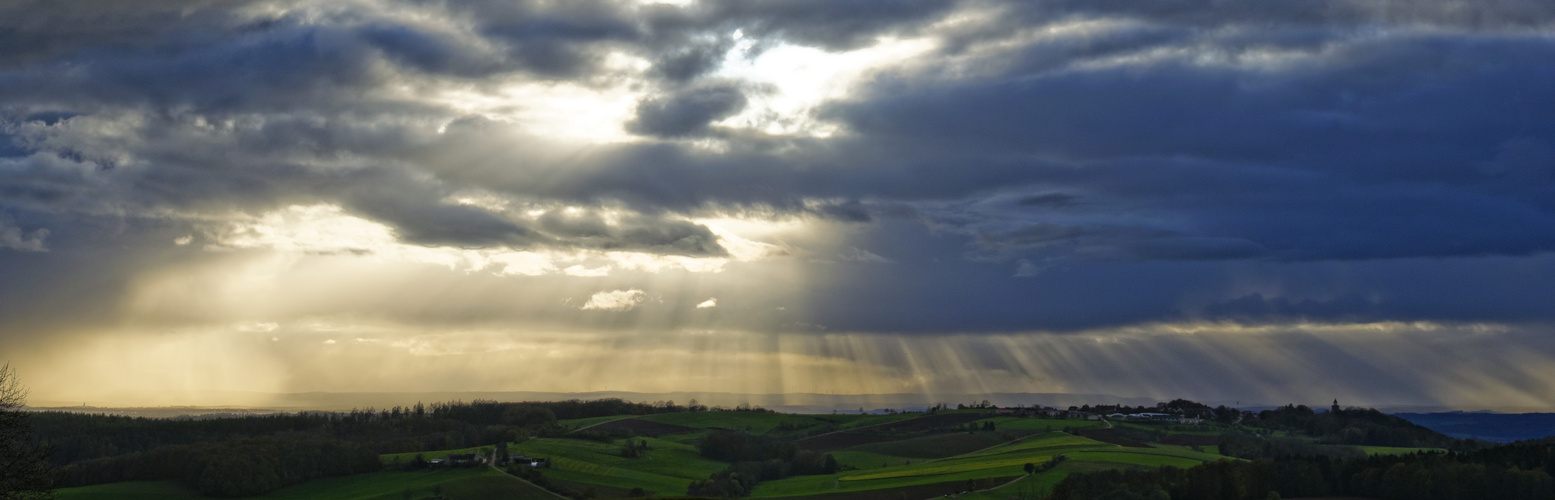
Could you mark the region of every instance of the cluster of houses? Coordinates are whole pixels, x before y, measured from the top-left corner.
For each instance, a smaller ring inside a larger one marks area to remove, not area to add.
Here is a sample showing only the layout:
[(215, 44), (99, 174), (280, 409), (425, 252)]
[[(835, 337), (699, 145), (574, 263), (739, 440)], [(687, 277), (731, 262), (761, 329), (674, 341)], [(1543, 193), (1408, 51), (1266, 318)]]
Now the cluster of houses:
[(1200, 424), (1203, 418), (1161, 413), (1143, 412), (1131, 414), (1115, 413), (1106, 416), (1111, 420), (1123, 420), (1144, 421), (1189, 424)]
[[(443, 458), (436, 458), (426, 461), (431, 466), (447, 466), (458, 467), (474, 465), (480, 463), (485, 463), (491, 458), (483, 454), (451, 454)], [(546, 458), (530, 457), (519, 454), (514, 454), (509, 456), (503, 464), (523, 465), (534, 468), (545, 468), (550, 466), (550, 460)]]
[(434, 458), (427, 461), (427, 463), (433, 466), (440, 466), (444, 465), (451, 466), (468, 466), (483, 461), (485, 457), (483, 455), (469, 454), (450, 454), (443, 458)]
[(1000, 408), (993, 411), (999, 415), (1010, 416), (1066, 419), (1142, 421), (1196, 425), (1202, 423), (1205, 418), (1214, 418), (1212, 413), (1184, 411), (1159, 405), (1151, 411), (1139, 411), (1144, 408), (1131, 408), (1119, 405), (1102, 405), (1100, 406), (1070, 407), (1066, 409), (1042, 406), (1007, 408)]
[(525, 465), (532, 468), (545, 468), (550, 466), (550, 460), (546, 458), (532, 457), (525, 456), (521, 454), (513, 454), (508, 457), (508, 464), (517, 465)]

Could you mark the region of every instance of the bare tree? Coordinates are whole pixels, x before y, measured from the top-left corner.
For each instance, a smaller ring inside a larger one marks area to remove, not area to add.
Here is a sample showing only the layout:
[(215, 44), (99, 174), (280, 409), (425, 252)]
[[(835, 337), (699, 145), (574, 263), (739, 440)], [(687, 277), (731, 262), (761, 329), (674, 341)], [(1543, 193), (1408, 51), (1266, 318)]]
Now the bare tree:
[(31, 440), (31, 426), (24, 408), (27, 392), (18, 379), (14, 369), (7, 363), (0, 367), (0, 500), (42, 499), (51, 497), (51, 470), (41, 453)]

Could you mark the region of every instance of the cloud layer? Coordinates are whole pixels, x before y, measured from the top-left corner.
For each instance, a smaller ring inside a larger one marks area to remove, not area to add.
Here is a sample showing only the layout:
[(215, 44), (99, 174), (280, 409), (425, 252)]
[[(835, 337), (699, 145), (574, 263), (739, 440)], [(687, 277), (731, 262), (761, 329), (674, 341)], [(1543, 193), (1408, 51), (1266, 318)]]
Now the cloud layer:
[(1233, 5), (1212, 1), (701, 1), (682, 5), (611, 0), (442, 2), (265, 0), (218, 2), (165, 0), (127, 7), (80, 1), (22, 2), (0, 7), (0, 338), (0, 344), (30, 348), (132, 328), (223, 328), (234, 323), (385, 323), (445, 332), (484, 324), (614, 336), (646, 331), (824, 335), (828, 332), (925, 337), (1019, 333), (1046, 335), (1204, 322), (1249, 325), (1410, 323), (1495, 326), (1547, 333), (1555, 316), (1555, 89), (1555, 8), (1541, 1), (1327, 0), (1287, 5)]

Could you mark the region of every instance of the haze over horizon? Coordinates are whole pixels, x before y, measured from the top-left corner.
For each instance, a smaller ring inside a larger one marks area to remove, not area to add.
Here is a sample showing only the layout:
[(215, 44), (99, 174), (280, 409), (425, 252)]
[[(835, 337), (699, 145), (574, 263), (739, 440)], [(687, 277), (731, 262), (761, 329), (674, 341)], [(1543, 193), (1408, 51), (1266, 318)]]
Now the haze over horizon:
[(1333, 0), (1248, 4), (1213, 1), (786, 0), (708, 1), (163, 0), (128, 3), (62, 0), (0, 2), (0, 361), (10, 361), (35, 400), (113, 405), (267, 405), (263, 398), (217, 403), (210, 394), (587, 392), (799, 394), (1108, 394), (1140, 398), (1279, 403), (1342, 401), (1375, 406), (1555, 409), (1555, 4), (1540, 0)]

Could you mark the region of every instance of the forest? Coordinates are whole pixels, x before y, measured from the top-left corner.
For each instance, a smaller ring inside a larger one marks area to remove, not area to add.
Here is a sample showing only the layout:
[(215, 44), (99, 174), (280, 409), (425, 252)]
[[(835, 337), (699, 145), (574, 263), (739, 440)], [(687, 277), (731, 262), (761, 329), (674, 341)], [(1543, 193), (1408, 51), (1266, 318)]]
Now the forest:
[[(1290, 406), (1264, 411), (1244, 422), (1251, 430), (1222, 433), (1218, 441), (1219, 453), (1249, 461), (1220, 460), (1185, 469), (1168, 467), (1151, 470), (1112, 470), (1070, 475), (1054, 488), (1050, 500), (1262, 500), (1270, 498), (1349, 496), (1390, 500), (1510, 500), (1555, 498), (1555, 437), (1496, 446), (1473, 440), (1454, 439), (1372, 409), (1338, 409), (1320, 414), (1304, 406)], [(1444, 449), (1448, 451), (1368, 456), (1357, 445)]]

